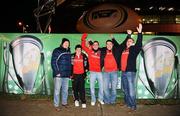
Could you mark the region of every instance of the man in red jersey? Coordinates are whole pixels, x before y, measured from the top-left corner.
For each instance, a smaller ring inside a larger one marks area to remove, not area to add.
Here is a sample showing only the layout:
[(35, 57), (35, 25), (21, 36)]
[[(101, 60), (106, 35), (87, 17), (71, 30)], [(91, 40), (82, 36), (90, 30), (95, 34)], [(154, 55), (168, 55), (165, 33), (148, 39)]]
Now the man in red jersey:
[(74, 97), (75, 102), (75, 106), (78, 107), (79, 105), (79, 99), (80, 99), (82, 104), (82, 108), (86, 108), (85, 90), (85, 81), (86, 73), (88, 70), (88, 60), (87, 56), (83, 53), (82, 54), (82, 49), (81, 44), (80, 46), (79, 44), (75, 46), (75, 53), (73, 53), (71, 57), (72, 61), (72, 85)]
[(90, 84), (91, 100), (91, 105), (94, 106), (96, 102), (95, 89), (96, 79), (98, 82), (99, 87), (98, 96), (98, 101), (102, 104), (104, 104), (103, 99), (103, 81), (101, 69), (100, 62), (100, 56), (99, 43), (98, 41), (94, 41), (92, 45), (92, 48), (87, 47), (86, 44), (86, 39), (88, 35), (86, 33), (82, 35), (81, 42), (82, 48), (88, 55), (89, 66), (90, 76)]
[[(139, 24), (139, 26), (137, 28), (138, 33), (136, 43), (134, 43), (134, 39), (129, 36), (129, 37), (125, 39), (125, 42), (126, 44), (122, 46), (118, 45), (117, 41), (114, 38), (113, 41), (114, 45), (118, 47), (119, 49), (120, 50), (116, 53), (120, 53), (120, 61), (119, 59), (120, 64), (119, 68), (122, 72), (121, 76), (123, 92), (124, 92), (124, 99), (127, 106), (128, 107), (130, 108), (130, 111), (135, 111), (136, 109), (136, 95), (135, 86), (136, 70), (137, 72), (136, 65), (136, 61), (137, 57), (140, 52), (142, 48), (142, 24)], [(132, 34), (132, 32), (131, 30), (127, 30), (128, 35)]]
[(113, 40), (107, 40), (106, 43), (106, 47), (101, 48), (101, 67), (103, 70), (103, 81), (104, 89), (103, 87), (104, 91), (104, 100), (105, 104), (114, 104), (116, 101), (117, 92), (116, 91), (118, 79), (118, 54), (116, 54), (116, 50), (118, 49), (115, 49), (113, 44), (112, 41)]

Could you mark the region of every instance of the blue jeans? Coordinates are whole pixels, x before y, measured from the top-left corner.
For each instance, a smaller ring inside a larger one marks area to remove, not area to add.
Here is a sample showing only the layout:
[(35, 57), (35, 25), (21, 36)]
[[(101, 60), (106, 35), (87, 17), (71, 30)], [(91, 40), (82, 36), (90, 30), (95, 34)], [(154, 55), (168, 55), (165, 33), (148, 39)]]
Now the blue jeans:
[(67, 103), (68, 94), (68, 90), (69, 78), (63, 78), (55, 77), (54, 80), (54, 106), (57, 107), (59, 106), (59, 103), (60, 99), (59, 101), (60, 97), (60, 89), (62, 91), (61, 94), (62, 98), (61, 96), (62, 101), (62, 105), (66, 105)]
[(102, 73), (100, 72), (94, 72), (90, 71), (90, 86), (91, 98), (91, 102), (96, 102), (95, 89), (96, 79), (98, 82), (99, 88), (98, 95), (98, 99), (102, 101), (103, 101), (103, 80)]
[(107, 104), (114, 104), (116, 101), (117, 92), (116, 92), (118, 80), (118, 72), (116, 71), (112, 72), (104, 72), (104, 78), (103, 76), (104, 84), (104, 102)]
[(136, 73), (134, 72), (122, 72), (122, 87), (124, 94), (124, 100), (127, 106), (133, 109), (136, 109), (136, 101), (135, 86), (135, 81)]

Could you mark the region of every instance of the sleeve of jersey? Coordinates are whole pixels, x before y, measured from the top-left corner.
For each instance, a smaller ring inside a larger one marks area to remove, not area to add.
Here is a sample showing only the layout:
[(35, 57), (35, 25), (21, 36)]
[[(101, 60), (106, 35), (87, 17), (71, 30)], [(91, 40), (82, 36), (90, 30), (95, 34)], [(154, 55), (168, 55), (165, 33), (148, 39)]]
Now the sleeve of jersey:
[(143, 36), (142, 38), (142, 33), (138, 33), (138, 35), (135, 46), (136, 49), (135, 50), (136, 53), (139, 53), (141, 51), (142, 47), (142, 40)]
[(142, 33), (138, 33), (138, 35), (137, 40), (135, 45), (141, 48), (142, 46)]
[(81, 45), (83, 50), (87, 53), (91, 52), (90, 51), (90, 50), (86, 45), (86, 43), (87, 33), (84, 33), (81, 38)]

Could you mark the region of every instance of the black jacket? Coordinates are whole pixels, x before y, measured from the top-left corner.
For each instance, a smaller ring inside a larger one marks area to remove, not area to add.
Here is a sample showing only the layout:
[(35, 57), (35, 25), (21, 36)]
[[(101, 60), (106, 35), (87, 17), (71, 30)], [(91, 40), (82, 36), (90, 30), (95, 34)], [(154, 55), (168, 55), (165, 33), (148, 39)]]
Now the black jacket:
[[(86, 73), (89, 71), (89, 67), (88, 56), (87, 58), (86, 54), (82, 53), (83, 59), (84, 73), (85, 78), (86, 77)], [(72, 70), (71, 74), (73, 75), (73, 66), (74, 62), (73, 62), (75, 57), (75, 53), (74, 52), (71, 56), (71, 60)]]
[(71, 75), (71, 57), (70, 48), (68, 49), (66, 49), (62, 47), (57, 47), (59, 48), (55, 48), (53, 51), (52, 55), (51, 64), (53, 72), (53, 77), (56, 77), (57, 73), (58, 75), (59, 73), (61, 78), (66, 77), (70, 77)]
[[(100, 61), (101, 69), (103, 69), (104, 65), (104, 60), (107, 53), (107, 48), (105, 47), (101, 48), (100, 47), (101, 52), (100, 57)], [(119, 54), (117, 54), (118, 50), (118, 49), (115, 48), (115, 45), (112, 49), (112, 53), (115, 59), (117, 64), (117, 68), (119, 68), (120, 63), (119, 65), (120, 62), (119, 61)]]
[[(135, 45), (130, 47), (129, 50), (129, 54), (127, 62), (126, 72), (130, 71), (131, 72), (136, 72), (137, 68), (136, 70), (136, 60), (138, 55), (142, 48), (142, 33), (138, 33), (137, 41), (136, 41)], [(117, 41), (114, 39), (113, 40), (114, 46), (116, 46), (118, 52), (115, 54), (119, 54), (119, 62), (120, 66), (119, 64), (119, 69), (121, 69), (121, 57), (122, 53), (126, 48), (126, 43), (128, 39), (129, 35), (128, 36), (123, 43), (119, 45)]]
[[(112, 49), (112, 53), (115, 59), (117, 64), (117, 68), (119, 69), (120, 65), (120, 53), (123, 53), (119, 51), (122, 51), (122, 48), (126, 46), (126, 42), (128, 37), (130, 37), (130, 35), (128, 35), (126, 39), (120, 44), (118, 44), (116, 40), (113, 38), (112, 37), (112, 41), (114, 45)], [(101, 66), (101, 70), (104, 66), (104, 59), (107, 53), (107, 48), (105, 47), (101, 48), (100, 47), (101, 53), (100, 60)]]

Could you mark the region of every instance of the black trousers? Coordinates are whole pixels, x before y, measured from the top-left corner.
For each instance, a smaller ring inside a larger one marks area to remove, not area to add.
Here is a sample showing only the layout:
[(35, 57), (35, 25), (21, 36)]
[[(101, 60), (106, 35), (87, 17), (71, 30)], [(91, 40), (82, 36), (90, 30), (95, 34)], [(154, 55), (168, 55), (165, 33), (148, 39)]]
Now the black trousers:
[(85, 79), (83, 74), (73, 74), (72, 85), (72, 86), (73, 91), (74, 99), (79, 101), (80, 98), (81, 102), (82, 103), (86, 103), (85, 94)]

